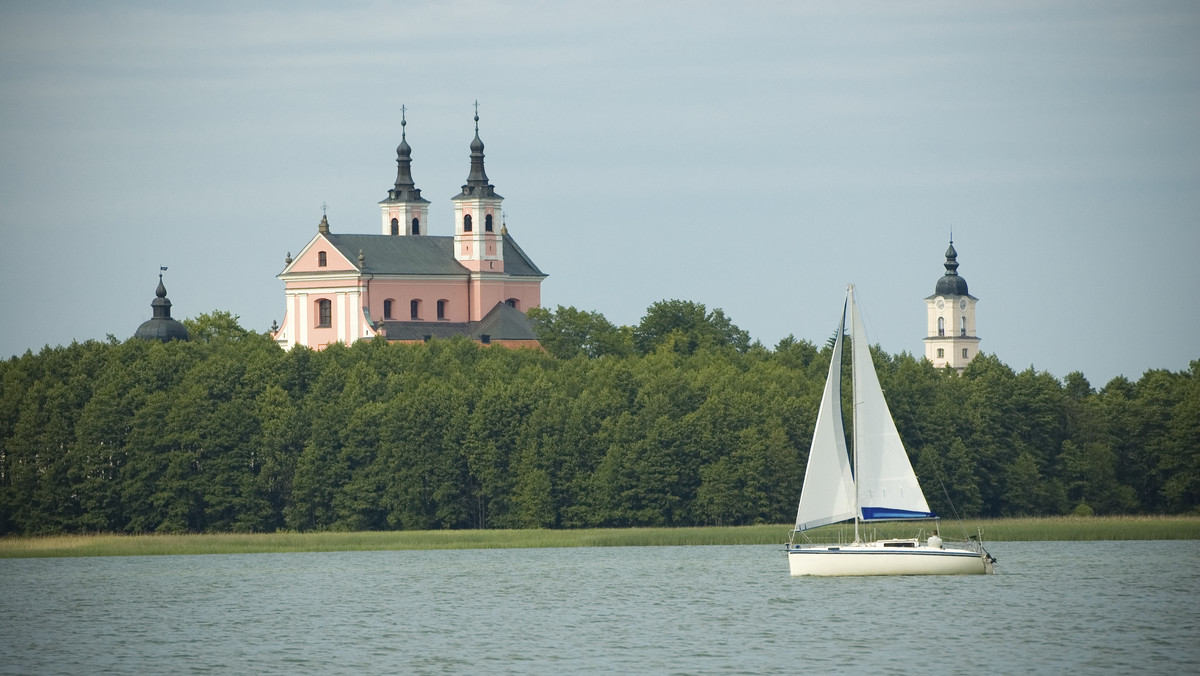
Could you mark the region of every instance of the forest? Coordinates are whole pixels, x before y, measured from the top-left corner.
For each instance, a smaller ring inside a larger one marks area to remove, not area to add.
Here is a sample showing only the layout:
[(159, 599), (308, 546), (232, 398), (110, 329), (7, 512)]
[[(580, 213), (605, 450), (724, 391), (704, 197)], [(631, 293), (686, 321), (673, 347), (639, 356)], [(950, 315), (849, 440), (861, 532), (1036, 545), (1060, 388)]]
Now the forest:
[[(788, 336), (772, 349), (753, 341), (720, 310), (688, 301), (655, 302), (636, 326), (615, 326), (597, 313), (566, 307), (531, 309), (544, 350), (484, 346), (465, 339), (406, 344), (374, 340), (317, 351), (279, 348), (267, 335), (242, 329), (235, 317), (220, 311), (186, 320), (191, 342), (94, 341), (44, 349), (0, 362), (0, 535), (92, 532), (143, 533), (732, 525), (793, 522), (833, 338), (820, 345)], [(992, 355), (980, 354), (961, 375), (906, 352), (891, 356), (875, 347), (873, 357), (891, 409), (932, 509), (945, 517), (1195, 513), (1200, 505), (1200, 359), (1183, 372), (1149, 370), (1135, 382), (1119, 376), (1096, 390), (1081, 372), (1058, 378), (1031, 368), (1017, 373)]]

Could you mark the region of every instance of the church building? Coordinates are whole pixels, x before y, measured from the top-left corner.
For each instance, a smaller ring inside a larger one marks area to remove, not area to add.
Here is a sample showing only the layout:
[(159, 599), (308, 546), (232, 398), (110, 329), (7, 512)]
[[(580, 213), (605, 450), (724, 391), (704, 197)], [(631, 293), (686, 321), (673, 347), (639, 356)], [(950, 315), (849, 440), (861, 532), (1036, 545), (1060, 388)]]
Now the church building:
[(966, 280), (957, 273), (957, 254), (952, 239), (946, 253), (945, 272), (936, 283), (934, 294), (925, 299), (927, 306), (927, 332), (925, 340), (925, 356), (938, 368), (949, 366), (961, 372), (979, 352), (980, 339), (976, 336), (975, 305), (979, 300), (969, 294)]
[(540, 304), (540, 284), (547, 277), (515, 242), (504, 223), (500, 197), (484, 170), (484, 145), (480, 139), (476, 112), (474, 138), (470, 145), (470, 173), (459, 194), (453, 197), (454, 235), (430, 235), (427, 201), (416, 186), (411, 173), (411, 149), (406, 140), (402, 115), (402, 140), (397, 149), (398, 178), (381, 203), (381, 234), (340, 234), (323, 215), (316, 234), (293, 260), (289, 253), (279, 277), (285, 284), (286, 311), (283, 323), (272, 334), (285, 350), (300, 344), (317, 350), (335, 342), (346, 343), (382, 336), (391, 341), (418, 341), (462, 335), (484, 343), (537, 346), (536, 336), (523, 312)]

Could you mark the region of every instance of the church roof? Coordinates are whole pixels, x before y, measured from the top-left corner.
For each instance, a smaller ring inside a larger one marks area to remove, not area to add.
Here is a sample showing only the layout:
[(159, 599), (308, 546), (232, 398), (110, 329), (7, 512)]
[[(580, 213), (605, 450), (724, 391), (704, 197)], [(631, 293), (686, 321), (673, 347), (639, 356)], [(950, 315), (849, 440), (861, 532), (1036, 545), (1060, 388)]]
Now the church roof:
[(946, 253), (946, 260), (944, 264), (945, 272), (943, 276), (939, 278), (935, 286), (935, 292), (930, 298), (937, 296), (970, 296), (966, 280), (957, 273), (958, 264), (956, 251), (952, 239)]
[(472, 338), (480, 338), (485, 335), (494, 340), (536, 340), (531, 320), (523, 313), (515, 308), (504, 303), (498, 303), (492, 310), (479, 321), (473, 329), (471, 334)]
[(152, 318), (141, 324), (134, 334), (134, 338), (149, 340), (158, 340), (162, 342), (168, 342), (175, 339), (188, 341), (190, 337), (186, 327), (180, 322), (171, 318), (170, 309), (172, 304), (170, 300), (166, 298), (166, 290), (160, 273), (160, 278), (156, 293), (156, 299), (151, 303), (152, 309)]
[(487, 335), (491, 341), (517, 340), (528, 341), (537, 340), (531, 321), (520, 311), (504, 303), (499, 303), (478, 322), (443, 322), (389, 321), (382, 322), (388, 340), (407, 340), (416, 341), (432, 338), (446, 339), (458, 336), (466, 336), (478, 340)]
[[(466, 275), (470, 271), (454, 258), (454, 236), (413, 236), (338, 234), (325, 234), (328, 241), (350, 261), (357, 263), (360, 250), (363, 254), (363, 263), (360, 267), (361, 272), (376, 274), (447, 275)], [(512, 276), (545, 276), (506, 232), (503, 236), (505, 272)]]

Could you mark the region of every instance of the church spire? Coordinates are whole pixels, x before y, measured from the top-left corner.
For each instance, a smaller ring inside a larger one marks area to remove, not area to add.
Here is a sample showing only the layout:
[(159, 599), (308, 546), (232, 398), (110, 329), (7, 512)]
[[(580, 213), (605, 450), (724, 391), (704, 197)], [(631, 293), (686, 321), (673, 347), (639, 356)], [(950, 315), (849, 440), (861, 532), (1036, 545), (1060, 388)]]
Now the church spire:
[(401, 125), (402, 129), (402, 140), (397, 149), (397, 162), (398, 168), (397, 177), (393, 189), (389, 191), (388, 200), (395, 202), (407, 202), (428, 201), (422, 199), (420, 189), (416, 188), (411, 172), (411, 148), (406, 140), (406, 121), (405, 117), (406, 107), (402, 105), (401, 109), (402, 115)]
[(411, 172), (411, 149), (406, 139), (406, 107), (402, 105), (401, 110), (402, 141), (397, 148), (397, 178), (386, 199), (380, 202), (382, 218), (382, 235), (420, 235), (427, 231), (428, 200), (422, 198), (420, 189), (416, 188)]
[(968, 288), (966, 280), (958, 275), (957, 254), (951, 234), (950, 244), (945, 254), (946, 258), (944, 265), (945, 273), (938, 281), (935, 287), (935, 294), (968, 296)]
[(166, 342), (177, 339), (186, 341), (190, 338), (186, 327), (180, 322), (171, 317), (172, 302), (168, 299), (162, 272), (168, 268), (160, 267), (159, 281), (155, 294), (156, 298), (151, 302), (152, 312), (152, 318), (141, 324), (134, 334), (134, 338)]
[(475, 136), (470, 145), (471, 155), (471, 162), (470, 171), (466, 184), (462, 186), (462, 191), (458, 197), (500, 197), (494, 193), (494, 186), (490, 184), (484, 168), (484, 145), (479, 136), (479, 129), (478, 102), (475, 101)]

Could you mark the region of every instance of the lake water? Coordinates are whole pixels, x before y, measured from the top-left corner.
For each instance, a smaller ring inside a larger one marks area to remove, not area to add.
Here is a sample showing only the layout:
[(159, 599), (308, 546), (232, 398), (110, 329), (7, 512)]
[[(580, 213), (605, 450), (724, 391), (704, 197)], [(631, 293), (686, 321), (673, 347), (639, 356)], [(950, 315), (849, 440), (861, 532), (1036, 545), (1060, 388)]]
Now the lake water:
[(991, 674), (1196, 673), (1200, 659), (1200, 541), (995, 543), (988, 547), (999, 560), (998, 575), (965, 577), (791, 578), (780, 546), (665, 547), (463, 550), (0, 560), (0, 673), (43, 674), (147, 673), (498, 674), (631, 673), (641, 674), (948, 673), (952, 670)]

